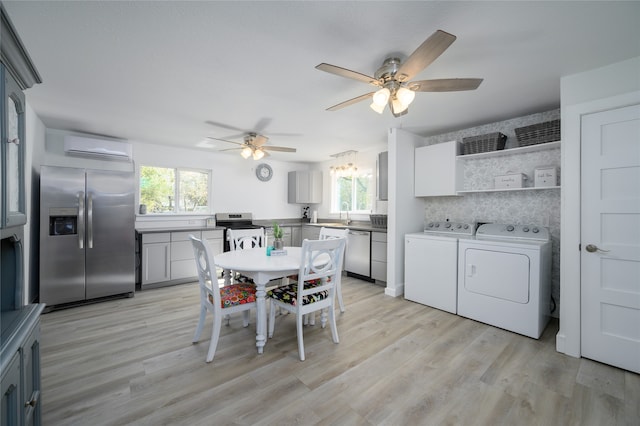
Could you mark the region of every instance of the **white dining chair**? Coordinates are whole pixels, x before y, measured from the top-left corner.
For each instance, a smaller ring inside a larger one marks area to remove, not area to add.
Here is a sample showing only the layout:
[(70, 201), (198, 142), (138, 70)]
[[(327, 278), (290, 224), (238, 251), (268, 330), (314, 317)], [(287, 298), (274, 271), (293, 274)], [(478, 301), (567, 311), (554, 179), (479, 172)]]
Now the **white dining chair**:
[(207, 363), (211, 362), (214, 357), (220, 334), (223, 315), (239, 312), (243, 312), (243, 326), (248, 327), (250, 310), (256, 307), (256, 290), (254, 285), (250, 283), (238, 283), (220, 287), (216, 277), (213, 255), (207, 241), (198, 239), (192, 235), (190, 237), (194, 252), (199, 281), (200, 297), (200, 311), (199, 320), (193, 340), (194, 344), (198, 342), (205, 323), (207, 312), (211, 313), (213, 317), (213, 325), (211, 339), (206, 359)]
[(303, 316), (321, 310), (321, 326), (325, 328), (328, 315), (333, 341), (335, 343), (339, 343), (336, 321), (335, 309), (336, 289), (340, 282), (346, 239), (342, 238), (324, 240), (304, 240), (301, 249), (301, 263), (298, 275), (298, 282), (275, 288), (267, 292), (267, 297), (271, 302), (269, 315), (268, 332), (269, 339), (274, 335), (276, 309), (283, 309), (296, 315), (297, 334), (299, 357), (301, 361), (305, 360), (303, 337)]
[(257, 247), (265, 247), (266, 243), (265, 232), (264, 228), (257, 228), (253, 229), (227, 229), (229, 239), (230, 249), (233, 250), (245, 249)]
[[(345, 238), (345, 253), (347, 249), (347, 245), (349, 230), (348, 228), (343, 229), (335, 228), (322, 227), (320, 231), (319, 238), (321, 240), (339, 238)], [(336, 291), (340, 310), (343, 314), (345, 312), (340, 281), (336, 289)]]

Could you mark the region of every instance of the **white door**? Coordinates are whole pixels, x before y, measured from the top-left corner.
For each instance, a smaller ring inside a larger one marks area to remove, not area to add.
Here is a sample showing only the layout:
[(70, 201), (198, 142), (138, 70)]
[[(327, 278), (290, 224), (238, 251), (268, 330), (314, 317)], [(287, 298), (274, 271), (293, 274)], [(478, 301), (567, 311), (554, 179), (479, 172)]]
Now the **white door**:
[(640, 104), (627, 107), (586, 115), (582, 118), (581, 205), (581, 349), (583, 356), (640, 374)]

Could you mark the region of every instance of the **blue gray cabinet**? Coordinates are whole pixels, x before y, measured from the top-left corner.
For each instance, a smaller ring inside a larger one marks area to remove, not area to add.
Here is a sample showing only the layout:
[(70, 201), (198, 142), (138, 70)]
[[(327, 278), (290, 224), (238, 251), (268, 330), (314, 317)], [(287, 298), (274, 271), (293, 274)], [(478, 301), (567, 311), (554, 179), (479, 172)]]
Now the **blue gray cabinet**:
[(37, 83), (41, 83), (41, 78), (31, 61), (4, 8), (0, 2), (0, 129), (0, 169), (2, 177), (2, 183), (0, 191), (1, 212), (0, 227), (4, 228), (24, 225), (26, 221), (25, 162), (25, 98), (22, 91)]

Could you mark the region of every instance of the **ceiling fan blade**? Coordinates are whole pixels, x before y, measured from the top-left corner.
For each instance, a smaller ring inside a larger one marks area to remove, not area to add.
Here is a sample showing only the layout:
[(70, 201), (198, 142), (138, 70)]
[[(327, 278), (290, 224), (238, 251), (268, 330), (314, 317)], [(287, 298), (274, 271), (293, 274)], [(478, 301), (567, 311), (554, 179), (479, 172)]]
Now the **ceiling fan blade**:
[(243, 133), (247, 133), (248, 131), (244, 129), (239, 128), (229, 125), (208, 120), (209, 121), (205, 121), (205, 123), (210, 125), (227, 129), (237, 131), (239, 131)]
[(408, 88), (417, 92), (439, 92), (462, 91), (473, 90), (477, 89), (484, 79), (472, 78), (453, 78), (451, 79), (440, 79), (416, 81), (408, 83)]
[(373, 97), (373, 96), (375, 92), (371, 92), (351, 99), (327, 108), (327, 111), (334, 111), (351, 105), (368, 99)]
[(219, 150), (219, 152), (228, 151), (236, 150), (240, 150), (244, 148), (242, 147), (238, 147), (240, 148), (231, 148)]
[(379, 82), (373, 77), (369, 76), (347, 69), (326, 63), (322, 63), (318, 65), (317, 64), (316, 69), (320, 70), (340, 76), (353, 79), (369, 84), (376, 86), (381, 86), (380, 82)]
[(224, 139), (217, 138), (213, 137), (207, 137), (207, 139), (217, 140), (220, 141), (235, 144), (240, 145), (244, 145), (244, 143), (237, 142)]
[(296, 152), (296, 149), (294, 148), (283, 147), (277, 146), (262, 146), (261, 149), (266, 151), (267, 150), (271, 151), (286, 152)]
[(456, 40), (455, 36), (439, 29), (423, 42), (409, 57), (400, 67), (396, 74), (397, 81), (404, 82), (409, 80), (428, 66), (436, 59)]

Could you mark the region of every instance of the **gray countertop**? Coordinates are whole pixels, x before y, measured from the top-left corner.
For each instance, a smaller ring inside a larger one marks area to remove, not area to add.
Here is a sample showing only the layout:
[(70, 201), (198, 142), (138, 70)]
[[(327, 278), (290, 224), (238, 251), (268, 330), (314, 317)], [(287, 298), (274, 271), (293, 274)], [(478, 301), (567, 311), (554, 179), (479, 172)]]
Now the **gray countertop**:
[(173, 227), (151, 228), (136, 228), (136, 232), (140, 234), (149, 233), (175, 232), (187, 232), (191, 231), (212, 230), (217, 230), (222, 231), (226, 228), (222, 227), (215, 227), (198, 226), (194, 227)]
[[(297, 227), (301, 226), (326, 227), (357, 230), (375, 232), (381, 232), (386, 233), (388, 229), (384, 228), (373, 227), (369, 221), (355, 221), (346, 226), (344, 223), (339, 222), (321, 221), (317, 223), (309, 223), (308, 220), (292, 219), (278, 219), (274, 220), (253, 220), (254, 225), (261, 226), (270, 229), (275, 221), (281, 226)], [(202, 231), (207, 230), (224, 230), (226, 227), (217, 227), (195, 226), (193, 227), (169, 227), (147, 228), (136, 228), (136, 232), (140, 234), (151, 233), (174, 232)]]

